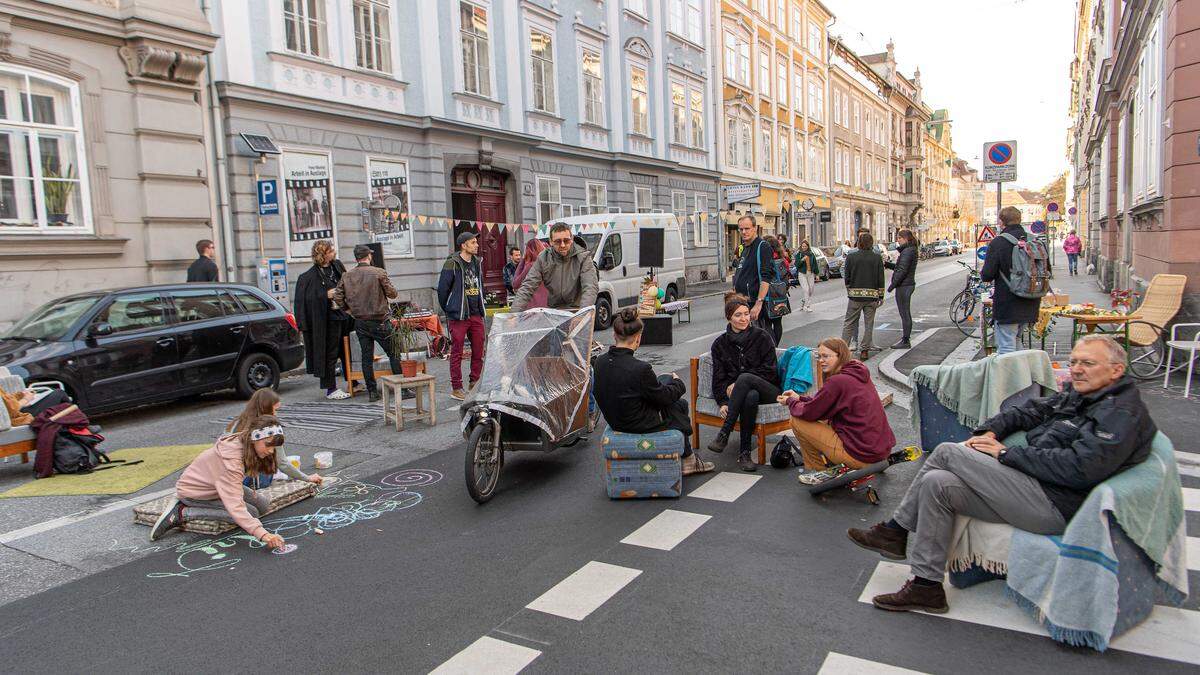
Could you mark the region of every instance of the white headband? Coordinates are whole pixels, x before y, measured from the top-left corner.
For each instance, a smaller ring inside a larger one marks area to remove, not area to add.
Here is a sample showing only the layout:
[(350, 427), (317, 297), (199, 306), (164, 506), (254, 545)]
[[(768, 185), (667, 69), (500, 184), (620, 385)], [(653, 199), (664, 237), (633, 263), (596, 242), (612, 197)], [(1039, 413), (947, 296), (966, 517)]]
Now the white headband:
[(281, 436), (284, 434), (282, 426), (277, 425), (273, 425), (254, 430), (251, 432), (250, 437), (252, 441), (257, 441), (262, 440), (276, 436)]

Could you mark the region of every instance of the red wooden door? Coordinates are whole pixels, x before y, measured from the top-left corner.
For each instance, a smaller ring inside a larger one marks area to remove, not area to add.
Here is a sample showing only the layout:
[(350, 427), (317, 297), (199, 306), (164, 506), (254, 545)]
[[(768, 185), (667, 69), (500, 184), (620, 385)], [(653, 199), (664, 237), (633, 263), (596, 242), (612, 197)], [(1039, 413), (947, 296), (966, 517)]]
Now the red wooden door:
[(505, 218), (505, 195), (476, 193), (476, 213), (478, 221), (494, 224), (492, 228), (484, 227), (480, 235), (480, 249), (485, 291), (504, 295), (503, 269), (506, 262), (507, 232), (503, 225)]

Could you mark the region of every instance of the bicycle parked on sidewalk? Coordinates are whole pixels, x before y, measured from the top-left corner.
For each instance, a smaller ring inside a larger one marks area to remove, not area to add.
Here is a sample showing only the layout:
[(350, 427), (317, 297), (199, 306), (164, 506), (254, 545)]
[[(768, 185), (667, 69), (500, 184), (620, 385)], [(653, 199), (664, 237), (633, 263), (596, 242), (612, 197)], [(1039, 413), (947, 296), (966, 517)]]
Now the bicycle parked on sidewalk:
[(992, 284), (982, 281), (978, 272), (962, 260), (956, 262), (967, 270), (969, 276), (965, 288), (952, 299), (949, 310), (950, 319), (965, 336), (969, 337), (974, 334), (976, 327), (976, 321), (975, 312), (984, 295), (990, 288)]

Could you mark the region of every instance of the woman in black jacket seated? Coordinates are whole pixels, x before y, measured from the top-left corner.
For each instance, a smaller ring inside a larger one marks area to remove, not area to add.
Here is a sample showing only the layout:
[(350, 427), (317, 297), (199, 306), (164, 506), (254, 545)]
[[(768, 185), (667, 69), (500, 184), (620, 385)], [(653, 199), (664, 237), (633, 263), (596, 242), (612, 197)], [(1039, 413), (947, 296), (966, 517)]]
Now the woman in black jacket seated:
[(711, 348), (713, 368), (713, 386), (712, 397), (717, 401), (725, 421), (716, 437), (708, 446), (709, 451), (720, 453), (725, 449), (734, 425), (740, 421), (740, 446), (738, 462), (743, 471), (752, 472), (758, 468), (751, 458), (751, 445), (760, 402), (773, 403), (781, 393), (774, 339), (770, 333), (752, 324), (748, 298), (742, 295), (731, 293), (726, 296), (725, 314), (729, 322), (726, 332), (715, 340)]
[(911, 300), (915, 287), (915, 276), (919, 243), (911, 230), (902, 229), (897, 232), (898, 245), (898, 257), (895, 263), (885, 263), (886, 267), (893, 270), (888, 291), (895, 291), (895, 299), (902, 323), (903, 333), (900, 341), (892, 345), (892, 349), (911, 349), (910, 336), (912, 327)]

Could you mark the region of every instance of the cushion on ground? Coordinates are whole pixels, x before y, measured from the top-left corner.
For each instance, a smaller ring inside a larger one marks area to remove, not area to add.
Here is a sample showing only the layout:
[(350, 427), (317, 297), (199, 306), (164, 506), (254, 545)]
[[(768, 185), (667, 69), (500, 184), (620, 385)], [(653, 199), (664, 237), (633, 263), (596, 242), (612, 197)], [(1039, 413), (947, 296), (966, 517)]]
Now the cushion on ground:
[[(318, 489), (316, 485), (303, 481), (276, 481), (264, 490), (270, 500), (270, 506), (263, 516), (315, 495)], [(134, 522), (149, 526), (152, 526), (162, 512), (174, 498), (174, 494), (134, 506)], [(189, 532), (215, 535), (237, 528), (234, 525), (220, 521), (205, 519), (197, 519), (186, 522), (182, 529)]]
[[(769, 404), (760, 404), (758, 411), (756, 422), (760, 424), (766, 424), (790, 420), (790, 411), (784, 406), (774, 403)], [(706, 397), (697, 397), (696, 404), (697, 412), (719, 417), (719, 406), (714, 399)]]

